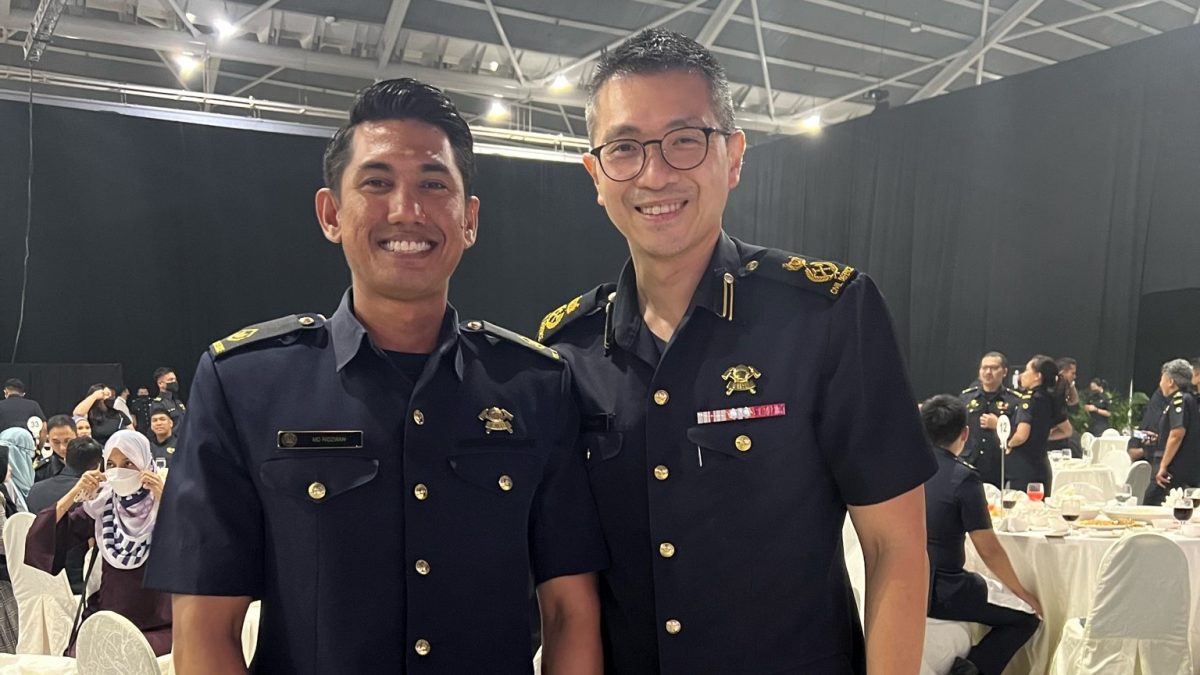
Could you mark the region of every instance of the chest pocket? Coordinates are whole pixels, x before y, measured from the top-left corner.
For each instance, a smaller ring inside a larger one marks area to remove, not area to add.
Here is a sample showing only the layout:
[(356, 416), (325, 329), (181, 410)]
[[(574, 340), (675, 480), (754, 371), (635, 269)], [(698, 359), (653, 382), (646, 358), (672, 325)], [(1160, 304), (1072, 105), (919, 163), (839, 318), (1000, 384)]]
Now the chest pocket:
[(305, 502), (316, 504), (327, 503), (350, 491), (371, 482), (377, 475), (379, 462), (375, 459), (359, 457), (290, 457), (266, 460), (260, 467), (259, 474), (263, 484), (276, 493)]
[(620, 454), (623, 443), (623, 433), (616, 431), (597, 431), (593, 432), (583, 432), (580, 437), (584, 450), (584, 456), (589, 466), (601, 462), (612, 459)]
[(463, 441), (456, 444), (455, 453), (447, 458), (448, 465), (456, 476), (473, 487), (497, 495), (520, 494), (531, 495), (542, 481), (544, 459), (536, 454), (529, 439), (490, 439), (486, 441)]
[(786, 417), (697, 425), (690, 427), (687, 432), (688, 441), (695, 446), (741, 460), (745, 460), (771, 450), (777, 451), (786, 444)]

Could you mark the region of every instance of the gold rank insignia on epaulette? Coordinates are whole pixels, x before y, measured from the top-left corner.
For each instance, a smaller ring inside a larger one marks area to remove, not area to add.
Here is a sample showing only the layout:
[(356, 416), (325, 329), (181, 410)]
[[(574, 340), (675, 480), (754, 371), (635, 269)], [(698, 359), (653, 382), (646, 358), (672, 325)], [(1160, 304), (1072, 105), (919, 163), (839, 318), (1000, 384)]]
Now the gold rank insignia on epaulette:
[(807, 257), (773, 249), (766, 249), (753, 263), (753, 269), (748, 262), (747, 268), (757, 270), (758, 274), (780, 281), (811, 290), (832, 298), (838, 297), (844, 288), (858, 275), (858, 271), (853, 267), (832, 261), (811, 259)]
[(483, 332), (489, 335), (509, 341), (525, 347), (554, 360), (560, 360), (561, 356), (557, 351), (523, 335), (485, 321), (472, 320), (463, 323), (463, 329), (469, 332)]
[(276, 319), (244, 328), (211, 344), (208, 351), (213, 359), (218, 359), (240, 348), (266, 340), (283, 336), (296, 331), (316, 329), (322, 327), (326, 320), (321, 314), (310, 314), (292, 315)]
[(588, 315), (606, 305), (609, 293), (615, 290), (615, 284), (603, 284), (594, 289), (572, 299), (548, 313), (541, 321), (538, 329), (537, 340), (542, 341), (547, 336), (575, 318)]
[(962, 390), (959, 395), (964, 395), (974, 393), (980, 389), (976, 386), (972, 386)]

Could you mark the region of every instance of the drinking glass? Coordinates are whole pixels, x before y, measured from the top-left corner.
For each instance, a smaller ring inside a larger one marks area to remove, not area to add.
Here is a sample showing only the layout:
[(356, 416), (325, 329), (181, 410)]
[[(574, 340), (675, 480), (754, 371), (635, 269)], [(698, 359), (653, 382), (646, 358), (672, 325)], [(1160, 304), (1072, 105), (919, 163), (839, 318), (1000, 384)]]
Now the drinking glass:
[(1080, 518), (1082, 505), (1080, 500), (1076, 498), (1066, 498), (1061, 505), (1061, 515), (1070, 525), (1071, 532), (1074, 530), (1074, 523)]
[(1027, 485), (1026, 493), (1031, 501), (1037, 502), (1041, 502), (1045, 495), (1044, 486), (1041, 482), (1032, 482)]
[(1180, 524), (1180, 528), (1192, 517), (1194, 509), (1194, 503), (1192, 499), (1186, 497), (1175, 500), (1173, 512), (1174, 517)]
[(1132, 487), (1130, 484), (1124, 484), (1116, 494), (1113, 499), (1119, 504), (1123, 506), (1129, 505), (1129, 502), (1133, 500)]

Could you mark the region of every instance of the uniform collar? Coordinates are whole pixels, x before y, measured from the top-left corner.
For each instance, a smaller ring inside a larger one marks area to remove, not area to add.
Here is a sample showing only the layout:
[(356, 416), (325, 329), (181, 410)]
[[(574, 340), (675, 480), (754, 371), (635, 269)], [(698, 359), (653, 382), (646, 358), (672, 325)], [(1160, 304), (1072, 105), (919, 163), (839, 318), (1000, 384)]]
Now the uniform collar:
[[(354, 314), (353, 308), (352, 289), (347, 289), (336, 311), (328, 323), (335, 357), (336, 371), (341, 372), (345, 366), (363, 351), (364, 344), (377, 356), (386, 360), (382, 350), (375, 345), (365, 328)], [(457, 311), (448, 302), (437, 344), (430, 355), (431, 359), (439, 359), (452, 356), (454, 371), (460, 382), (463, 376), (463, 361)]]
[[(691, 314), (696, 308), (702, 308), (720, 316), (726, 311), (728, 299), (725, 288), (725, 274), (740, 276), (742, 272), (740, 251), (736, 241), (721, 231), (707, 266), (696, 287), (686, 316)], [(617, 289), (612, 299), (612, 339), (624, 349), (634, 352), (643, 323), (637, 292), (636, 273), (632, 258), (626, 262), (619, 279)]]

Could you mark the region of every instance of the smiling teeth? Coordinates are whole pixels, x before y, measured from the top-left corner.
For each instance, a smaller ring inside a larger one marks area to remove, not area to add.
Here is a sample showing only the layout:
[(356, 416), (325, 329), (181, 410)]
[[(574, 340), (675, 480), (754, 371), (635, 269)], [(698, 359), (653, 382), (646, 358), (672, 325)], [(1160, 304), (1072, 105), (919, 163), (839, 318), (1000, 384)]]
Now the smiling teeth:
[(389, 240), (382, 243), (383, 248), (391, 252), (410, 253), (417, 253), (430, 250), (431, 246), (428, 242), (421, 242)]
[(674, 212), (679, 210), (682, 206), (682, 202), (676, 202), (676, 203), (656, 205), (642, 207), (641, 211), (647, 215), (660, 215)]

